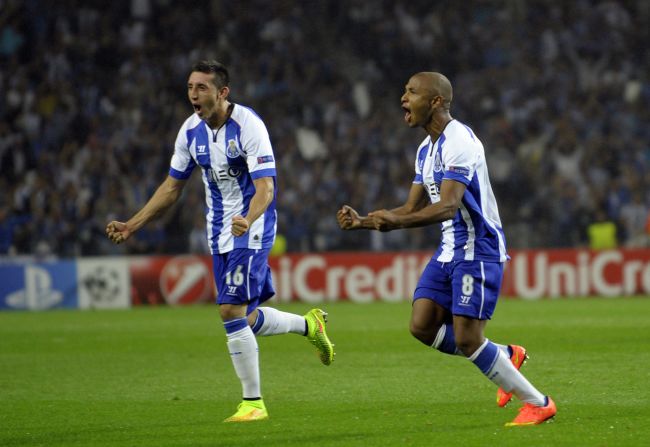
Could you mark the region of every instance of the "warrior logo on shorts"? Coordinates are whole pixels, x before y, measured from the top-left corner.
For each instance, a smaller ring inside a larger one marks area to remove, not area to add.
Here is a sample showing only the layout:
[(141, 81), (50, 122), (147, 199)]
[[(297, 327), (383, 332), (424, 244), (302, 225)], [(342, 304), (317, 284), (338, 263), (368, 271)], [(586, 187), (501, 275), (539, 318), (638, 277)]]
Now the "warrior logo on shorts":
[(228, 139), (228, 144), (226, 150), (226, 155), (230, 158), (236, 158), (240, 155), (238, 146), (235, 140), (236, 139), (230, 139), (229, 141)]

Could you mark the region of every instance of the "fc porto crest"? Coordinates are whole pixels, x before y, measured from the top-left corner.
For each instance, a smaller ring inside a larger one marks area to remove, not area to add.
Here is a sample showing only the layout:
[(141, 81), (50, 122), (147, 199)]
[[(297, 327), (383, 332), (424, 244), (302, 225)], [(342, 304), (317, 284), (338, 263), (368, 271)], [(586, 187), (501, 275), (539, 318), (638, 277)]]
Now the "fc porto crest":
[(438, 172), (442, 171), (443, 168), (441, 160), (440, 152), (436, 152), (434, 160), (434, 172)]
[(226, 153), (227, 157), (232, 158), (236, 158), (240, 155), (239, 148), (235, 139), (229, 139), (228, 142), (226, 149)]

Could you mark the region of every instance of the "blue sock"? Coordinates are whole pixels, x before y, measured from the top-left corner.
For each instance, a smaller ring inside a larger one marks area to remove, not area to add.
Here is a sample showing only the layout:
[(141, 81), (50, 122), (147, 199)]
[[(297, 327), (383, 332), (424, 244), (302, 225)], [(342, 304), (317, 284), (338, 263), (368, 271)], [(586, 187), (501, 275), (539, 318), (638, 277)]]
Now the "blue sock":
[(486, 339), (485, 341), (469, 358), (483, 373), (484, 375), (488, 376), (496, 362), (501, 350), (497, 345)]
[(508, 392), (512, 392), (516, 396), (523, 402), (530, 403), (536, 406), (544, 406), (548, 402), (545, 396), (538, 391), (512, 364), (506, 353), (501, 353), (502, 349), (497, 345), (486, 339), (483, 343), (469, 358), (483, 373), (491, 381)]
[(463, 355), (456, 347), (455, 339), (453, 330), (453, 326), (450, 324), (443, 324), (440, 328), (432, 345), (433, 347), (441, 352), (452, 355)]
[[(446, 354), (464, 356), (464, 355), (456, 346), (454, 333), (452, 324), (443, 324), (440, 328), (432, 345), (436, 349)], [(509, 359), (512, 355), (512, 350), (509, 345), (493, 344), (506, 353)]]
[(233, 319), (232, 320), (224, 321), (223, 324), (227, 334), (231, 334), (240, 330), (249, 325), (248, 324), (246, 316), (241, 318)]
[(264, 323), (265, 319), (264, 313), (263, 313), (261, 309), (258, 309), (257, 317), (255, 322), (252, 328), (253, 333), (257, 335)]

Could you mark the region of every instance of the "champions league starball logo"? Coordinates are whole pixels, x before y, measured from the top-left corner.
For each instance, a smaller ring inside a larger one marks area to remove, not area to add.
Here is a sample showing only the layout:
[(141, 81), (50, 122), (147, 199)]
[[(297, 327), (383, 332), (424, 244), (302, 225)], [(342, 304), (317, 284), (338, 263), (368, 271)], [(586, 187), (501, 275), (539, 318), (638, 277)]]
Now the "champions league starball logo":
[(80, 285), (85, 288), (90, 298), (92, 303), (96, 304), (109, 303), (115, 300), (117, 296), (121, 293), (119, 275), (117, 271), (99, 266), (82, 278)]

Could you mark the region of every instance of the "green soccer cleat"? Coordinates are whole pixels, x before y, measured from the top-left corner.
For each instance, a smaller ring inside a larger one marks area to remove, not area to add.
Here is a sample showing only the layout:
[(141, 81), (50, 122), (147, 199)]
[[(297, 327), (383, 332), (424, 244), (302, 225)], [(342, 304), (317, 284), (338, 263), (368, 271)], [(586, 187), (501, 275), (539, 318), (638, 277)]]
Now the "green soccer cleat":
[(258, 400), (252, 401), (243, 400), (237, 407), (237, 412), (230, 417), (224, 420), (223, 422), (247, 422), (258, 421), (268, 419), (269, 415), (262, 399)]
[(327, 322), (327, 313), (320, 309), (313, 309), (304, 315), (308, 328), (306, 338), (318, 349), (321, 362), (325, 365), (330, 365), (334, 359), (335, 354), (334, 350), (334, 346), (329, 339), (326, 333), (325, 323)]

